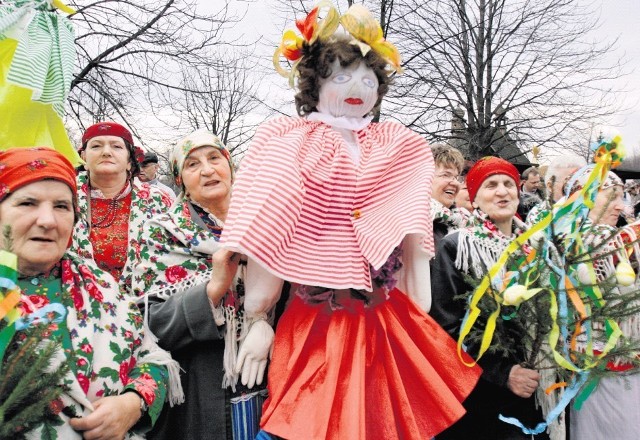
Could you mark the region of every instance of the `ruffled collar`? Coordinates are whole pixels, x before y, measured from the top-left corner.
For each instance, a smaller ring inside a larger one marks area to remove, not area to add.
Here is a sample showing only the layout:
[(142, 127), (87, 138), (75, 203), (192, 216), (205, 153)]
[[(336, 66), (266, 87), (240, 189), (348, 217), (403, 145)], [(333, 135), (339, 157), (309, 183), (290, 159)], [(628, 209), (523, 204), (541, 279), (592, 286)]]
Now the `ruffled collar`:
[(312, 121), (319, 121), (336, 128), (347, 129), (355, 131), (360, 131), (369, 125), (374, 117), (370, 116), (362, 118), (336, 117), (324, 113), (314, 112), (306, 116), (307, 120)]

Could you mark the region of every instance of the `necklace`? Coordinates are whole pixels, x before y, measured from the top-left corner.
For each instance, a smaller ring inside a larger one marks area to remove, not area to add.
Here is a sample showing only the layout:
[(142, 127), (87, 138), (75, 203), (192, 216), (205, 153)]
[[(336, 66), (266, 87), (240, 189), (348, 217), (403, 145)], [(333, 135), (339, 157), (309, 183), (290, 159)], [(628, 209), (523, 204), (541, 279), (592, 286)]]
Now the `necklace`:
[(92, 215), (91, 223), (91, 227), (96, 228), (106, 228), (111, 226), (114, 222), (116, 218), (117, 214), (118, 201), (120, 197), (124, 192), (128, 186), (126, 183), (117, 195), (110, 199), (106, 213), (100, 217), (95, 217)]

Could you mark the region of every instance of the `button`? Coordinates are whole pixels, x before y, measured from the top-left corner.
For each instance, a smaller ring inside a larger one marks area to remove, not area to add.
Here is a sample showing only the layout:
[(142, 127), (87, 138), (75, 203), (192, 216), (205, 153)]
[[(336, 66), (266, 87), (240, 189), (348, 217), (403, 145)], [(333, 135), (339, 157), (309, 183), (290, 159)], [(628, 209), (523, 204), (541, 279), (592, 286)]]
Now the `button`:
[(351, 211), (351, 216), (357, 219), (361, 217), (361, 211), (358, 209)]

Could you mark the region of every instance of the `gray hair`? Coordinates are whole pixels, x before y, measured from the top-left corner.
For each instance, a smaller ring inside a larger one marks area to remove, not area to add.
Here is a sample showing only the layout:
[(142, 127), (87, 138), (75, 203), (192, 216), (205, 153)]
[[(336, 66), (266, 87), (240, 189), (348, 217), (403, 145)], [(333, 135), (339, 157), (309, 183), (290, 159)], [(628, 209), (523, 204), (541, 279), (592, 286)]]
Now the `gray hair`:
[(544, 177), (545, 183), (549, 183), (556, 179), (558, 175), (560, 170), (573, 169), (579, 169), (587, 165), (586, 161), (584, 158), (577, 156), (562, 156), (558, 157), (554, 157), (552, 163), (548, 167)]

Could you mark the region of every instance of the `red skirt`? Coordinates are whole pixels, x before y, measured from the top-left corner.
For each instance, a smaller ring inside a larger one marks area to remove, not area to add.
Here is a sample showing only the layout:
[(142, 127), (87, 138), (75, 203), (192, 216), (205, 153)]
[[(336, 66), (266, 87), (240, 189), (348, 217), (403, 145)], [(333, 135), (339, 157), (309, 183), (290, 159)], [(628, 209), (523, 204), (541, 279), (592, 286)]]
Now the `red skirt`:
[(422, 311), (401, 291), (395, 289), (389, 293), (389, 299), (367, 308), (362, 301), (353, 299), (340, 302), (344, 309), (332, 310), (326, 301), (317, 305), (309, 305), (296, 295), (278, 323), (273, 354), (269, 369), (268, 383), (269, 397), (264, 405), (261, 428), (267, 432), (288, 439), (429, 439), (457, 421), (465, 412), (461, 403), (473, 389), (481, 373), (480, 367), (466, 367), (457, 356), (455, 341), (431, 318)]

